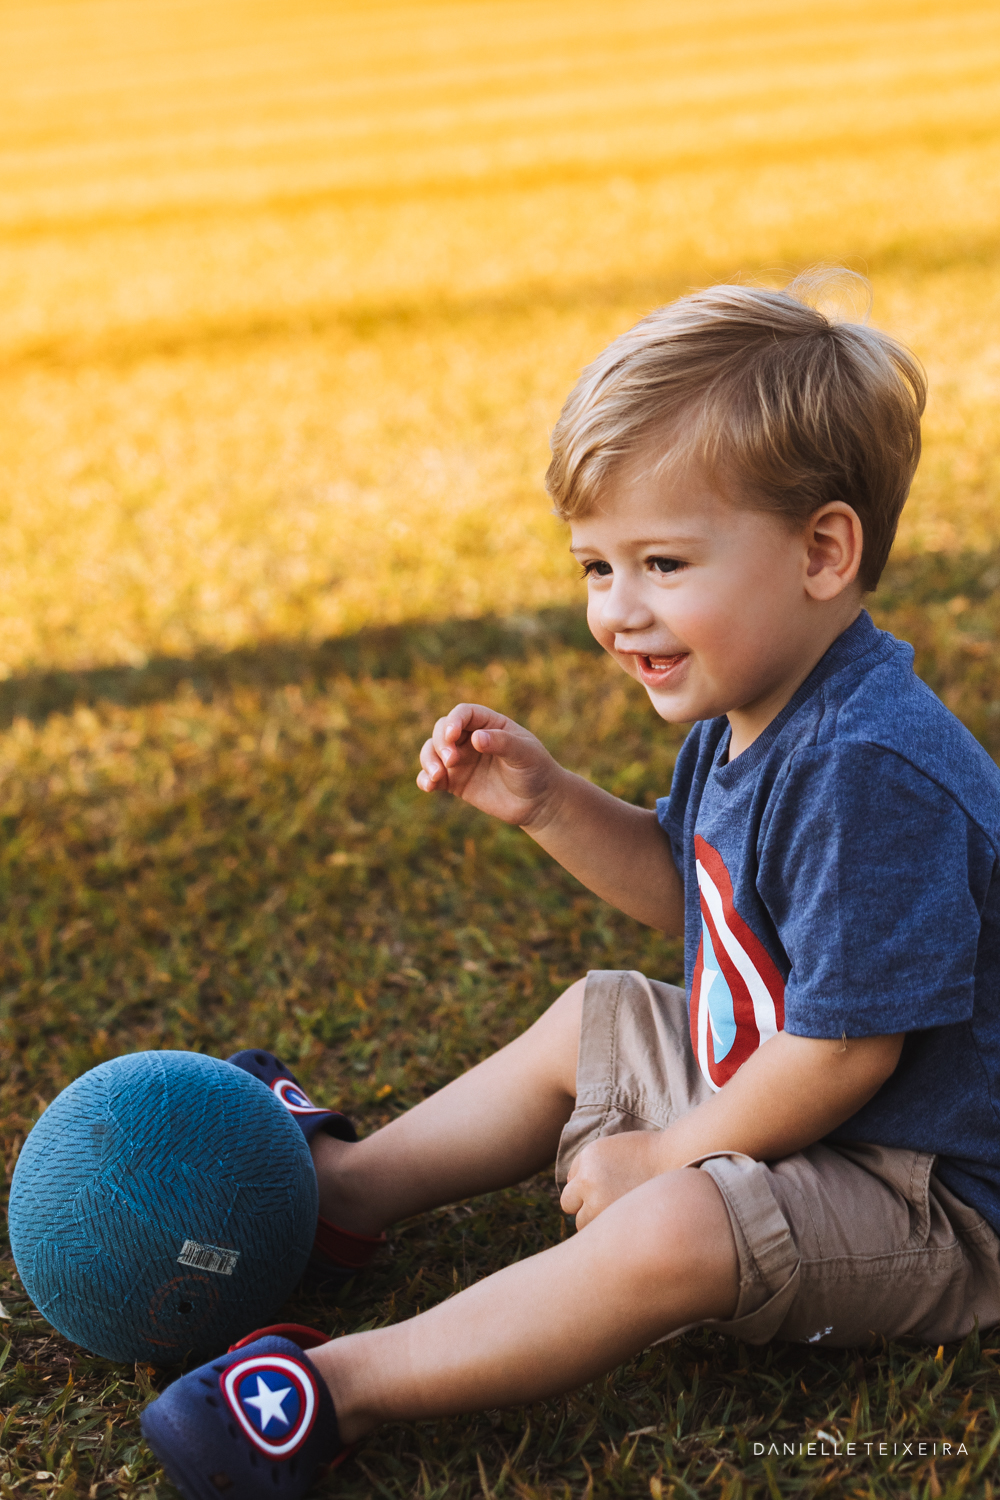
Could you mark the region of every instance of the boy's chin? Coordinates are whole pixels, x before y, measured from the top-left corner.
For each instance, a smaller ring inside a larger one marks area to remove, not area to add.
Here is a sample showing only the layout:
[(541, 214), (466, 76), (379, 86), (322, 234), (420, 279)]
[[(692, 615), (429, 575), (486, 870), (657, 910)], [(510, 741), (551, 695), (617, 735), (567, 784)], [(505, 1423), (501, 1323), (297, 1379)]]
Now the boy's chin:
[(647, 695), (657, 715), (666, 722), (672, 724), (694, 723), (697, 719), (707, 716), (699, 713), (678, 699), (658, 691), (654, 688), (646, 687)]

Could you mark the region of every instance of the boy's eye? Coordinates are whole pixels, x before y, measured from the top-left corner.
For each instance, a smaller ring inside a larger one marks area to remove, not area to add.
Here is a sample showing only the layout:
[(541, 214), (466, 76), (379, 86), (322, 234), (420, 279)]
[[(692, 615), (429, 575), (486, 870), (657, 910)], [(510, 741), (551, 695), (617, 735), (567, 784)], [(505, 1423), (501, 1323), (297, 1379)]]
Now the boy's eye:
[(679, 560), (674, 558), (662, 557), (649, 558), (650, 565), (654, 571), (663, 575), (667, 575), (672, 574), (680, 570), (685, 565)]
[(585, 577), (595, 576), (598, 577), (606, 577), (611, 576), (613, 570), (611, 566), (608, 562), (601, 560), (592, 560), (582, 564), (583, 573)]

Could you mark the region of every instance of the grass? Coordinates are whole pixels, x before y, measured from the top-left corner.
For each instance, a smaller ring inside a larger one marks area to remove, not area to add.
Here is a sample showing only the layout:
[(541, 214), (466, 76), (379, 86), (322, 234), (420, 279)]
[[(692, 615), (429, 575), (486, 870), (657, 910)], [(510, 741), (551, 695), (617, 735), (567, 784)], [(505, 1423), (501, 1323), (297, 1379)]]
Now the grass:
[[(277, 1046), (316, 1090), (372, 1128), (514, 1034), (585, 966), (629, 964), (678, 978), (681, 952), (602, 906), (515, 834), (414, 791), (415, 749), (434, 715), (463, 695), (510, 707), (568, 763), (637, 802), (666, 789), (678, 738), (592, 648), (578, 617), (578, 585), (540, 491), (547, 431), (580, 365), (648, 307), (721, 275), (775, 280), (812, 261), (845, 262), (872, 275), (876, 320), (913, 344), (931, 375), (924, 458), (876, 615), (915, 645), (917, 668), (996, 756), (1000, 754), (998, 479), (1000, 124), (998, 11), (978, 0), (848, 0), (834, 10), (810, 0), (620, 0), (282, 0), (0, 0), (0, 895), (0, 1139), (7, 1179), (29, 1125), (64, 1083), (102, 1058), (140, 1047)], [(329, 1488), (349, 1496), (951, 1497), (993, 1495), (999, 1383), (993, 1347), (747, 1350), (698, 1333), (649, 1352), (578, 1395), (517, 1412), (387, 1430)], [(107, 1364), (69, 1346), (31, 1311), (7, 1257), (0, 1271), (0, 1497), (169, 1496), (138, 1437), (135, 1416), (163, 1375)], [(566, 1231), (548, 1182), (539, 1181), (399, 1227), (386, 1258), (341, 1307), (299, 1304), (300, 1316), (349, 1329), (405, 1314)], [(965, 1444), (967, 1453), (918, 1452), (918, 1442)], [(769, 1456), (771, 1440), (819, 1449)]]
[[(459, 696), (494, 702), (538, 730), (559, 757), (623, 796), (648, 804), (668, 783), (680, 733), (661, 725), (638, 689), (587, 643), (576, 614), (553, 611), (532, 622), (425, 626), (401, 639), (384, 630), (322, 647), (215, 655), (176, 681), (177, 663), (8, 684), (7, 712), (22, 707), (1, 741), (0, 1102), (7, 1173), (36, 1114), (75, 1075), (107, 1057), (136, 1048), (182, 1047), (224, 1055), (247, 1043), (276, 1047), (316, 1092), (372, 1128), (511, 1037), (584, 968), (631, 965), (677, 980), (681, 949), (601, 905), (518, 834), (452, 802), (423, 797), (412, 784), (417, 749), (429, 721)], [(749, 1350), (702, 1332), (653, 1350), (578, 1394), (520, 1411), (387, 1429), (328, 1488), (346, 1496), (559, 1496), (990, 1495), (1000, 1387), (997, 1349), (881, 1347), (843, 1353), (795, 1348)], [(8, 1256), (0, 1273), (7, 1355), (0, 1377), (0, 1496), (170, 1495), (137, 1435), (136, 1415), (165, 1374), (111, 1365), (69, 1347), (27, 1305)], [(346, 1331), (406, 1315), (567, 1232), (549, 1181), (542, 1179), (401, 1225), (378, 1269), (339, 1308), (301, 1300), (289, 1310), (303, 1320)], [(896, 563), (875, 604), (879, 621), (914, 636), (921, 670), (995, 751), (1000, 749), (1000, 682), (989, 643), (997, 633), (996, 554)], [(753, 1447), (773, 1442), (820, 1446), (775, 1457)], [(966, 1454), (934, 1455), (933, 1443), (965, 1444)]]
[(811, 261), (846, 261), (872, 275), (875, 319), (915, 345), (932, 376), (926, 455), (900, 539), (907, 552), (993, 546), (997, 462), (1000, 164), (1000, 18), (983, 0), (790, 5), (789, 0), (624, 1), (514, 0), (287, 0), (145, 0), (0, 0), (0, 91), (0, 673), (95, 667), (254, 645), (264, 638), (319, 640), (383, 624), (568, 605), (577, 586), (539, 490), (549, 428), (581, 364), (650, 306), (721, 275), (777, 279)]

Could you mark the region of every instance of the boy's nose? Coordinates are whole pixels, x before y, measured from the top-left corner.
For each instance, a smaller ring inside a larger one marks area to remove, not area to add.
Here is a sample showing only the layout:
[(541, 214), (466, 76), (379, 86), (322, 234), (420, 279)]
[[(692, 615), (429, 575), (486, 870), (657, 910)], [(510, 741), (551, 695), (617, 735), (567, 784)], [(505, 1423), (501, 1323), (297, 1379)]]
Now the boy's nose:
[(616, 578), (612, 587), (601, 601), (599, 618), (602, 628), (610, 634), (647, 628), (653, 621), (652, 613), (642, 596), (642, 591), (630, 585), (628, 579), (620, 581)]

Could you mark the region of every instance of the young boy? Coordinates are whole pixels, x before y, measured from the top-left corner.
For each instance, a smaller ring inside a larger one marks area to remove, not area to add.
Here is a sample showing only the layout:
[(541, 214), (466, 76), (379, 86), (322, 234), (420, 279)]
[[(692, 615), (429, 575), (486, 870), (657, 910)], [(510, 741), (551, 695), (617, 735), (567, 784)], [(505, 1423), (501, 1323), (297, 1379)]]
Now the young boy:
[[(873, 1334), (945, 1342), (1000, 1320), (1000, 880), (1000, 772), (911, 670), (912, 650), (876, 629), (861, 604), (883, 569), (917, 461), (925, 384), (915, 359), (891, 339), (865, 326), (831, 322), (797, 297), (795, 284), (782, 293), (726, 285), (679, 300), (620, 337), (582, 376), (555, 428), (549, 486), (587, 579), (590, 629), (668, 722), (695, 721), (656, 813), (624, 803), (559, 767), (533, 735), (491, 709), (462, 703), (437, 723), (421, 754), (420, 788), (454, 794), (524, 830), (593, 891), (646, 924), (686, 936), (687, 993), (632, 972), (589, 973), (510, 1046), (358, 1144), (297, 1094), (320, 1182), (320, 1250), (346, 1271), (364, 1259), (393, 1220), (527, 1178), (555, 1159), (563, 1206), (580, 1232), (407, 1322), (330, 1341), (300, 1330), (268, 1331), (173, 1384), (144, 1414), (145, 1435), (186, 1497), (302, 1495), (322, 1465), (381, 1423), (522, 1403), (574, 1387), (683, 1327), (709, 1323), (754, 1344), (776, 1338), (852, 1346)], [(236, 1059), (288, 1093), (290, 1074), (264, 1053)]]

